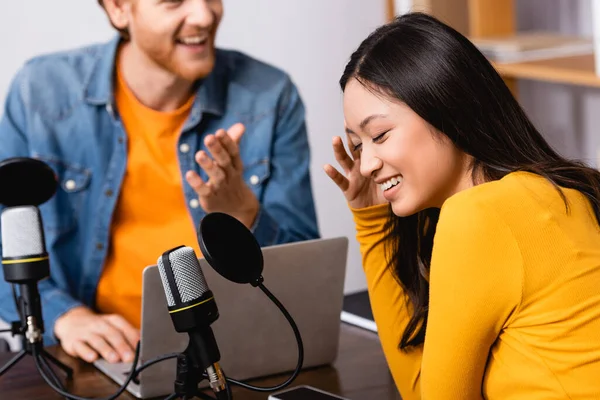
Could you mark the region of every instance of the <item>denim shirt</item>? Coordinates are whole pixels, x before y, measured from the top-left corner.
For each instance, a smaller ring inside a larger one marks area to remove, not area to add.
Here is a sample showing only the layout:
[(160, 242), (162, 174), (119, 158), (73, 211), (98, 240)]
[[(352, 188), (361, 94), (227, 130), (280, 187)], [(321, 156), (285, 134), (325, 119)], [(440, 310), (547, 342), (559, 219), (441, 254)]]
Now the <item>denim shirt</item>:
[[(111, 219), (116, 206), (127, 165), (127, 135), (120, 120), (113, 95), (114, 62), (119, 42), (117, 38), (108, 43), (37, 57), (27, 62), (15, 77), (9, 90), (0, 127), (0, 160), (20, 156), (37, 158), (50, 165), (58, 176), (59, 186), (53, 198), (40, 206), (51, 270), (50, 278), (39, 282), (47, 344), (55, 343), (53, 332), (56, 319), (70, 309), (83, 304), (94, 308), (96, 290), (110, 244)], [(243, 178), (258, 198), (261, 206), (252, 230), (260, 245), (265, 246), (315, 238), (319, 235), (313, 201), (309, 171), (309, 149), (303, 103), (295, 86), (284, 72), (237, 52), (218, 49), (214, 71), (201, 82), (189, 116), (180, 133), (177, 152), (188, 209), (196, 227), (205, 213), (198, 205), (196, 194), (183, 177), (188, 170), (196, 170), (204, 180), (208, 178), (194, 160), (195, 152), (205, 148), (202, 137), (240, 121), (247, 127), (240, 143), (240, 152), (244, 167)], [(7, 321), (18, 320), (10, 286), (2, 277), (0, 281), (0, 318)]]

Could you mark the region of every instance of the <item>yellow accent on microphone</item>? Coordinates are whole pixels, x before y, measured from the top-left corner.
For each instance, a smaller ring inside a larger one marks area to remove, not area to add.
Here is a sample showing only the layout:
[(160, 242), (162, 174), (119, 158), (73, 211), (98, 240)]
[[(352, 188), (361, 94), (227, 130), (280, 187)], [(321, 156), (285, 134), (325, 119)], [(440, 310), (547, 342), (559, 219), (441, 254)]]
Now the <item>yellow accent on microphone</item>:
[(2, 260), (2, 264), (17, 264), (27, 262), (36, 262), (41, 261), (48, 260), (49, 257), (47, 256), (43, 256), (45, 257), (40, 257), (24, 259), (12, 260)]
[(197, 306), (205, 303), (209, 301), (214, 299), (214, 296), (200, 302), (186, 307), (171, 311), (168, 312), (170, 313), (174, 313), (186, 310)]

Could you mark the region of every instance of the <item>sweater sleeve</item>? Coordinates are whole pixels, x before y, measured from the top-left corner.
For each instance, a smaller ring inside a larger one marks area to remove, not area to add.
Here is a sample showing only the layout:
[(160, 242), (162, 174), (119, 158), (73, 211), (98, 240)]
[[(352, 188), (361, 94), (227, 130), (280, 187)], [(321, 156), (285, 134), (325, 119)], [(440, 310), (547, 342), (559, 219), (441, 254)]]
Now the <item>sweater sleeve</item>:
[(419, 380), (422, 352), (421, 347), (404, 353), (398, 347), (403, 332), (409, 320), (410, 315), (406, 297), (400, 285), (388, 267), (388, 260), (385, 253), (385, 236), (384, 227), (389, 211), (388, 204), (360, 209), (352, 209), (357, 231), (357, 236), (362, 257), (362, 264), (365, 272), (371, 305), (382, 347), (389, 367), (396, 385), (401, 395), (404, 400), (414, 400), (420, 398)]
[(466, 196), (459, 195), (446, 201), (441, 211), (435, 236), (430, 275), (430, 304), (422, 365), (421, 388), (423, 399), (483, 399), (482, 386), (486, 365), (492, 346), (503, 328), (509, 324), (511, 317), (519, 307), (522, 293), (523, 266), (520, 250), (510, 228), (494, 210)]

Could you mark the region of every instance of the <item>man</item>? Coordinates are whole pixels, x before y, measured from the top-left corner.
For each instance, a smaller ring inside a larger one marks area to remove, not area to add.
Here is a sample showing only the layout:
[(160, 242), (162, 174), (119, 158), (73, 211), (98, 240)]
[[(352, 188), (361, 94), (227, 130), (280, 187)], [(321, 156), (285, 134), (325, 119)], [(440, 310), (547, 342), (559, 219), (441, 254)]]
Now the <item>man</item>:
[[(59, 178), (59, 191), (41, 207), (51, 265), (51, 279), (39, 283), (42, 300), (47, 344), (58, 339), (66, 352), (90, 362), (100, 356), (112, 362), (133, 360), (132, 350), (139, 339), (142, 270), (167, 249), (183, 244), (193, 246), (200, 257), (195, 228), (207, 212), (225, 212), (235, 217), (252, 230), (261, 246), (315, 238), (318, 234), (309, 176), (309, 152), (302, 100), (287, 74), (237, 52), (215, 50), (214, 40), (223, 11), (221, 0), (99, 0), (121, 37), (109, 43), (35, 58), (26, 64), (13, 81), (0, 125), (0, 159), (18, 156), (36, 157), (50, 164)], [(17, 319), (9, 285), (0, 279), (0, 318), (9, 321)]]

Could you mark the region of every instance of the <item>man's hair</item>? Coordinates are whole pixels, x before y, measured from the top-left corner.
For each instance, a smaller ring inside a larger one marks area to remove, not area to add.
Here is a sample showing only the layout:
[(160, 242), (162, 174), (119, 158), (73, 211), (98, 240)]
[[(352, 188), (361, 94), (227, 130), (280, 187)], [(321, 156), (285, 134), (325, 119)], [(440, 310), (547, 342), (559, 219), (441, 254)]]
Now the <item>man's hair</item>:
[[(127, 28), (123, 28), (123, 29), (116, 27), (112, 22), (112, 21), (109, 16), (109, 20), (111, 24), (114, 28), (118, 30), (122, 38), (126, 40), (129, 40), (130, 37), (129, 32)], [(97, 0), (98, 4), (106, 11), (104, 4), (104, 0)]]

